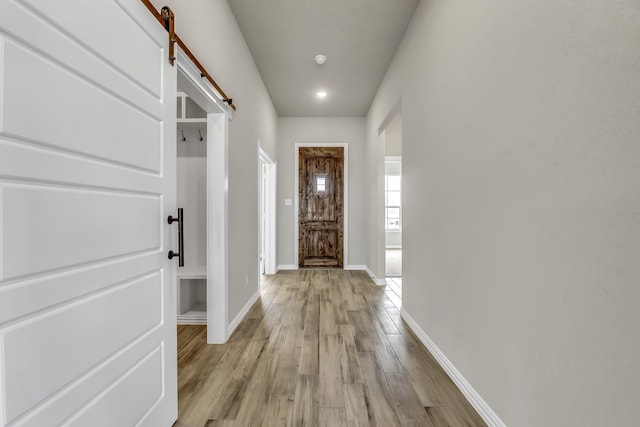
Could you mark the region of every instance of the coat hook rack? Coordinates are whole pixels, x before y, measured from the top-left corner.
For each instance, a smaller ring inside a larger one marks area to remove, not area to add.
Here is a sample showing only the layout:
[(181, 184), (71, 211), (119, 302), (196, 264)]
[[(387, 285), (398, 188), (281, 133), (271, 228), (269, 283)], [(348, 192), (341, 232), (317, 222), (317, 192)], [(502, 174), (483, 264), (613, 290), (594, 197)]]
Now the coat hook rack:
[(186, 138), (184, 134), (184, 130), (181, 130), (182, 138), (183, 143), (185, 140), (186, 142)]
[(200, 141), (203, 141), (203, 137), (201, 131), (202, 130), (198, 130), (200, 137)]

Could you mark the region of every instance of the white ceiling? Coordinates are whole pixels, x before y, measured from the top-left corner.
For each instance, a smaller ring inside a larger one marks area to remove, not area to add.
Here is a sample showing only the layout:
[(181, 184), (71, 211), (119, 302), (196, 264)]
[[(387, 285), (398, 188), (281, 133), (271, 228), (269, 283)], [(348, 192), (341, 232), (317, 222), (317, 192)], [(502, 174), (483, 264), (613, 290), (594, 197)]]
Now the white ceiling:
[[(365, 116), (396, 49), (420, 0), (228, 0), (279, 116), (311, 117), (316, 116)], [(325, 65), (318, 65), (313, 61), (316, 53), (328, 56)], [(326, 90), (328, 94), (322, 101), (314, 95), (320, 89)]]

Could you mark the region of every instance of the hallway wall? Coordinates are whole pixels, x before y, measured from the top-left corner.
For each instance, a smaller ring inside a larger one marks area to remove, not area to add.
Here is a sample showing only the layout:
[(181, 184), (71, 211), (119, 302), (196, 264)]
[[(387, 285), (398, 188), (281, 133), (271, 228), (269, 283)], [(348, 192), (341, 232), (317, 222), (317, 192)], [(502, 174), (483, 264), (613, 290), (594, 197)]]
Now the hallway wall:
[(258, 139), (269, 154), (275, 158), (276, 148), (277, 115), (261, 78), (229, 6), (227, 1), (190, 0), (186, 2), (174, 0), (152, 0), (157, 9), (167, 5), (176, 13), (175, 24), (177, 33), (238, 107), (229, 126), (229, 321), (233, 320), (259, 288), (258, 261), (259, 254), (258, 241)]
[(523, 427), (629, 426), (637, 424), (637, 385), (640, 381), (640, 286), (640, 191), (640, 77), (640, 3), (635, 0), (581, 0), (528, 2), (504, 0), (486, 2), (422, 0), (368, 114), (367, 144), (371, 154), (367, 182), (376, 182), (380, 150), (377, 130), (400, 99), (403, 118), (404, 252), (403, 307), (507, 425)]
[(277, 220), (277, 264), (281, 266), (297, 266), (297, 255), (294, 248), (294, 233), (298, 223), (294, 213), (294, 206), (284, 206), (284, 199), (291, 199), (295, 204), (295, 144), (312, 142), (325, 143), (329, 142), (340, 143), (348, 143), (349, 168), (348, 173), (348, 239), (348, 265), (366, 265), (368, 239), (366, 234), (368, 215), (366, 208), (365, 155), (365, 117), (329, 118), (303, 118), (281, 117), (278, 121), (278, 151)]

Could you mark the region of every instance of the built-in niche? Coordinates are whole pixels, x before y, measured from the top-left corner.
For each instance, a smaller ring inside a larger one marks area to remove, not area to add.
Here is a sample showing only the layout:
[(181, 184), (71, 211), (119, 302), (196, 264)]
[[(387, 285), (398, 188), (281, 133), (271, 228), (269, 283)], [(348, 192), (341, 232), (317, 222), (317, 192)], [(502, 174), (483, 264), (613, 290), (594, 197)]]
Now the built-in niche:
[(183, 209), (184, 267), (178, 268), (177, 317), (178, 324), (207, 324), (207, 318), (207, 211), (207, 114), (192, 99), (182, 92), (178, 92), (177, 101), (177, 205)]

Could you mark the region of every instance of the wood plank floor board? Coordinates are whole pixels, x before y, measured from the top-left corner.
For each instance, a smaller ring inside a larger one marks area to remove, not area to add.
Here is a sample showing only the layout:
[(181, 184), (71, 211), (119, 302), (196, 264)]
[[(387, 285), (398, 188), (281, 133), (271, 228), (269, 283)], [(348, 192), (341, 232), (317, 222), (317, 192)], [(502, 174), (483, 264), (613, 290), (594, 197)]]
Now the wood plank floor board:
[(317, 426), (319, 423), (318, 384), (318, 375), (299, 375), (298, 377), (296, 390), (294, 398), (293, 414), (290, 426)]
[[(388, 340), (383, 328), (380, 323), (377, 315), (370, 309), (358, 311), (361, 318), (360, 329), (364, 342), (372, 344), (373, 350), (376, 354), (380, 362), (385, 373), (404, 373), (403, 368), (398, 360), (392, 347)], [(369, 349), (364, 349), (368, 346), (363, 346), (362, 351), (372, 351)]]
[[(292, 418), (293, 404), (293, 396), (275, 396), (273, 395), (269, 397), (265, 410), (265, 415), (261, 426), (268, 427), (286, 427), (291, 424), (288, 424)], [(295, 380), (294, 385), (295, 387)]]
[[(238, 367), (238, 355), (244, 353), (251, 340), (247, 338), (241, 338), (243, 334), (239, 333), (224, 345), (225, 352), (214, 364), (210, 364), (208, 360), (202, 363), (202, 371), (191, 379), (191, 383), (178, 390), (179, 399), (178, 404), (178, 412), (183, 415), (178, 420), (189, 426), (202, 426), (209, 418), (210, 406), (217, 401), (216, 397), (229, 380), (229, 375), (219, 375), (220, 371), (231, 372)], [(179, 364), (179, 382), (182, 375), (182, 370)], [(182, 326), (178, 329), (188, 329), (188, 326)], [(195, 371), (200, 371), (199, 367), (195, 367)], [(244, 369), (241, 365), (240, 370)]]
[(354, 326), (355, 330), (355, 340), (356, 346), (359, 352), (371, 352), (375, 351), (375, 347), (372, 341), (371, 341), (367, 326), (363, 319), (362, 312), (364, 310), (360, 310), (356, 311), (349, 311), (348, 313), (350, 324)]
[(373, 334), (373, 339), (376, 354), (383, 370), (386, 374), (395, 373), (401, 374), (404, 373), (404, 369), (397, 357), (394, 350), (389, 341), (387, 336), (384, 333), (378, 322), (373, 322), (371, 330)]
[(270, 395), (269, 390), (271, 390), (273, 385), (273, 381), (277, 367), (277, 358), (275, 353), (266, 351), (257, 363), (256, 369), (253, 374), (245, 382), (246, 386), (243, 395), (239, 396), (238, 402), (233, 406), (239, 408), (235, 414), (229, 413), (236, 422), (236, 425), (247, 426), (261, 426), (263, 421), (264, 415), (267, 411)]
[(337, 325), (344, 324), (349, 324), (346, 307), (346, 303), (342, 296), (342, 292), (340, 290), (340, 284), (336, 280), (332, 280), (330, 288), (330, 301), (333, 307), (333, 311), (335, 322)]
[(458, 417), (457, 417), (449, 407), (440, 407), (437, 406), (433, 407), (428, 407), (424, 409), (433, 424), (437, 426), (466, 427), (464, 426), (470, 425), (460, 421)]
[[(262, 425), (264, 414), (275, 386), (274, 382), (277, 378), (278, 363), (283, 360), (280, 356), (286, 348), (289, 331), (282, 322), (277, 322), (272, 331), (272, 335), (269, 340), (256, 339), (252, 340), (257, 348), (264, 341), (263, 349), (254, 359), (255, 361), (251, 368), (242, 379), (242, 384), (234, 397), (226, 406), (226, 410), (222, 411), (224, 419), (234, 419), (238, 425), (255, 426)], [(217, 418), (215, 410), (210, 413), (210, 418)], [(295, 338), (288, 344), (295, 349)]]
[(334, 407), (325, 408), (321, 407), (319, 410), (319, 427), (348, 427), (348, 424), (346, 418), (345, 408), (332, 408)]
[[(251, 338), (258, 339), (262, 339), (264, 340), (269, 339), (273, 330), (274, 326), (281, 321), (281, 317), (285, 314), (285, 306), (278, 304), (272, 304), (270, 308), (266, 312), (257, 326), (253, 328), (254, 332)], [(260, 320), (259, 318), (254, 320)]]
[(292, 399), (295, 393), (296, 382), (299, 369), (304, 333), (304, 329), (294, 329), (288, 329), (284, 345), (279, 354), (275, 375), (272, 388), (270, 392), (272, 396), (278, 396)]
[[(304, 323), (307, 317), (307, 311), (309, 307), (309, 302), (310, 282), (302, 282), (296, 295), (296, 299), (295, 303), (291, 308), (291, 313), (289, 325), (294, 326), (300, 329), (304, 329)], [(315, 306), (311, 308), (315, 309)]]
[(349, 426), (363, 427), (372, 425), (373, 421), (373, 416), (370, 410), (370, 402), (368, 401), (365, 389), (366, 387), (364, 383), (344, 384), (345, 406), (345, 413), (347, 420)]
[(413, 333), (408, 326), (403, 320), (399, 309), (394, 307), (393, 308), (389, 307), (384, 307), (384, 310), (393, 323), (400, 334), (405, 337), (409, 336), (413, 337)]
[[(205, 427), (234, 427), (235, 423), (233, 420), (208, 420), (204, 426)], [(179, 427), (181, 425), (177, 424), (173, 426), (175, 427)], [(187, 427), (183, 425), (182, 427)]]
[(337, 320), (336, 315), (332, 301), (332, 292), (328, 289), (323, 289), (320, 293), (320, 335), (336, 335), (338, 332)]
[(314, 322), (305, 322), (304, 332), (299, 365), (299, 374), (304, 375), (318, 375), (319, 371), (319, 325)]
[(400, 296), (402, 295), (402, 291), (397, 281), (397, 279), (387, 279), (386, 282), (386, 286), (397, 295)]
[(360, 353), (361, 364), (365, 378), (365, 389), (366, 399), (368, 403), (369, 412), (375, 424), (382, 426), (395, 426), (400, 425), (400, 421), (395, 409), (394, 400), (393, 396), (381, 367), (374, 353), (368, 352)]
[(334, 335), (323, 335), (320, 337), (319, 356), (319, 403), (321, 407), (344, 407), (344, 398), (342, 385), (344, 384), (342, 380), (341, 364), (343, 344), (342, 339), (338, 334)]
[(247, 392), (247, 388), (251, 379), (255, 374), (268, 341), (266, 340), (252, 339), (249, 343), (244, 351), (237, 360), (237, 363), (229, 369), (226, 376), (221, 380), (208, 409), (208, 419), (235, 419), (239, 410), (239, 406)]
[(178, 326), (179, 398), (179, 418), (174, 427), (325, 426), (367, 426), (482, 427), (486, 426), (437, 363), (402, 320), (389, 292), (373, 283), (365, 272), (324, 269), (310, 269), (284, 272), (262, 278), (259, 299), (225, 345), (206, 345), (206, 326)]
[(341, 358), (341, 367), (342, 381), (344, 384), (357, 383), (364, 383), (364, 375), (360, 364), (360, 360), (356, 343), (355, 342), (355, 328), (349, 324), (339, 326), (339, 331), (343, 346)]
[[(387, 292), (385, 292), (385, 297), (386, 299), (383, 305), (387, 307), (396, 307), (401, 306), (402, 302), (401, 297), (398, 296), (394, 291), (390, 290)], [(388, 303), (390, 300), (391, 304)]]
[(410, 381), (406, 375), (387, 374), (386, 378), (390, 388), (396, 400), (397, 412), (401, 425), (411, 425), (436, 427), (428, 416), (417, 395)]
[[(402, 336), (397, 335), (388, 337), (395, 350), (398, 357), (406, 370), (423, 407), (443, 405), (447, 404), (444, 393), (438, 393), (443, 387), (437, 387), (432, 375), (428, 372), (434, 368), (428, 359), (420, 352), (412, 351), (410, 346), (404, 340)], [(446, 379), (442, 377), (442, 382)]]
[(387, 312), (386, 308), (382, 307), (371, 307), (371, 316), (376, 319), (376, 320), (382, 329), (384, 333), (388, 335), (393, 334), (400, 334), (398, 328), (391, 318)]
[(355, 293), (353, 294), (354, 306), (354, 310), (362, 310), (366, 308), (367, 306), (367, 302), (364, 296), (360, 293)]
[(319, 326), (320, 320), (320, 296), (319, 292), (315, 292), (315, 289), (311, 289), (308, 296), (308, 300), (307, 309), (305, 315), (305, 322), (312, 322)]
[(341, 298), (344, 302), (345, 308), (347, 310), (357, 310), (363, 307), (357, 304), (355, 289), (356, 284), (345, 278), (339, 287)]
[(424, 407), (448, 407), (457, 421), (455, 425), (470, 426), (477, 425), (483, 421), (465, 398), (460, 398), (461, 392), (449, 377), (445, 375), (440, 375), (441, 369), (435, 359), (422, 345), (414, 335), (407, 338), (396, 336), (388, 336), (393, 345), (407, 370), (416, 392), (421, 391), (422, 396), (429, 396), (423, 400)]

